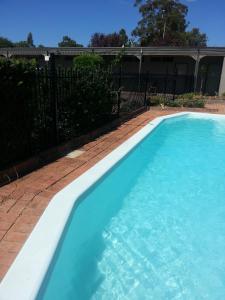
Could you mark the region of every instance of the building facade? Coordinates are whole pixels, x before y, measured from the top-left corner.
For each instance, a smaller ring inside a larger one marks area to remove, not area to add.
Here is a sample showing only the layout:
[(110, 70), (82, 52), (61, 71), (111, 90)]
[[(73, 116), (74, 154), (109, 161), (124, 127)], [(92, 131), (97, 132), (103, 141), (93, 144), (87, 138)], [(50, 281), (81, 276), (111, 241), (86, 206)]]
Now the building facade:
[(108, 62), (112, 61), (117, 55), (122, 54), (122, 61), (120, 69), (114, 72), (121, 72), (128, 77), (135, 73), (141, 76), (144, 74), (150, 77), (151, 87), (158, 92), (170, 92), (173, 87), (174, 78), (176, 78), (176, 94), (193, 91), (211, 95), (222, 95), (225, 91), (225, 48), (220, 47), (211, 47), (198, 49), (194, 48), (157, 47), (136, 47), (128, 48), (107, 47), (103, 48), (0, 48), (0, 56), (8, 58), (35, 58), (41, 66), (45, 65), (54, 55), (56, 66), (72, 67), (73, 58), (84, 53), (95, 53), (101, 55)]

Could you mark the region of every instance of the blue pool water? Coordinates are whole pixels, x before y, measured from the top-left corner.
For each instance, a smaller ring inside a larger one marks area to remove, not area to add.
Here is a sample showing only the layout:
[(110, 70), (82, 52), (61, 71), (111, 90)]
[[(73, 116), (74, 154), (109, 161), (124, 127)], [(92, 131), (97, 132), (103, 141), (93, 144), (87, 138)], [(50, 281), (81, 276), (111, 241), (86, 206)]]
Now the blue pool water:
[(76, 209), (74, 210), (52, 264), (39, 292), (38, 299), (55, 300), (79, 300), (94, 299), (99, 300), (130, 299), (225, 299), (225, 119), (203, 119), (187, 116), (166, 120), (159, 126), (88, 193), (84, 195)]

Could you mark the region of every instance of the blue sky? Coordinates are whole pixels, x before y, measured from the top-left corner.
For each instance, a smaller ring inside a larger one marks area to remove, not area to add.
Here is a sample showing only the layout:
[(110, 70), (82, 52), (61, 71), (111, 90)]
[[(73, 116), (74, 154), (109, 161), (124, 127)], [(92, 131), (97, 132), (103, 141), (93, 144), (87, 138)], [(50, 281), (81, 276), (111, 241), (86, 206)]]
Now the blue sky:
[[(123, 27), (130, 33), (135, 27), (140, 17), (137, 9), (133, 5), (134, 0), (66, 0), (62, 1), (56, 0), (0, 0), (0, 36), (4, 36), (14, 41), (22, 40), (26, 39), (27, 34), (30, 30), (33, 34), (35, 44), (43, 44), (46, 46), (57, 46), (58, 41), (65, 35), (69, 35), (78, 42), (87, 45), (93, 32), (103, 32), (107, 33), (116, 31)], [(225, 0), (182, 0), (181, 2), (187, 4), (189, 8), (188, 19), (190, 23), (190, 27), (198, 27), (209, 36), (208, 46), (225, 46)]]

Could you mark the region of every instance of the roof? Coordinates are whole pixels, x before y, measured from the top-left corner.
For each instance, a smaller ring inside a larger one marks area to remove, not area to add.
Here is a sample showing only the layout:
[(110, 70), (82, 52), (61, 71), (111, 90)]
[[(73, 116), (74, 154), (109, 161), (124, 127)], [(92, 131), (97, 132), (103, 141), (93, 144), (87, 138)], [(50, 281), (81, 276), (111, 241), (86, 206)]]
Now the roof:
[(83, 53), (96, 53), (102, 55), (112, 56), (121, 53), (122, 50), (125, 51), (125, 55), (132, 55), (137, 56), (144, 55), (155, 55), (178, 56), (195, 56), (199, 53), (200, 55), (207, 56), (225, 56), (225, 47), (218, 47), (194, 48), (172, 47), (128, 47), (124, 48), (118, 47), (81, 47), (65, 47), (61, 48), (55, 47), (33, 48), (18, 48), (0, 48), (0, 55), (7, 56), (39, 56), (43, 55), (52, 54), (66, 56), (74, 56), (79, 55)]

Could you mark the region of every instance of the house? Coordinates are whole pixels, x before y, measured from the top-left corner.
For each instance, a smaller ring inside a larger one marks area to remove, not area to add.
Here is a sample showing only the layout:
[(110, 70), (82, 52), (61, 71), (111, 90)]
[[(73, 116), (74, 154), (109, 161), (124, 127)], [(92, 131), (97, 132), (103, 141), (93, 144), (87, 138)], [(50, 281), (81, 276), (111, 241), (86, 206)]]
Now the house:
[(108, 62), (114, 59), (117, 55), (122, 53), (123, 56), (121, 68), (114, 71), (121, 72), (128, 77), (136, 74), (139, 78), (144, 74), (150, 78), (150, 87), (159, 92), (170, 92), (174, 87), (174, 79), (175, 83), (176, 94), (193, 91), (211, 95), (222, 95), (225, 91), (225, 48), (219, 47), (195, 48), (159, 47), (134, 47), (120, 48), (116, 47), (94, 48), (47, 48), (0, 48), (0, 55), (8, 58), (12, 57), (19, 58), (35, 58), (42, 67), (45, 63), (50, 63), (53, 57), (55, 62), (56, 66), (68, 67), (72, 66), (72, 61), (75, 56), (85, 53), (95, 53), (101, 55)]

